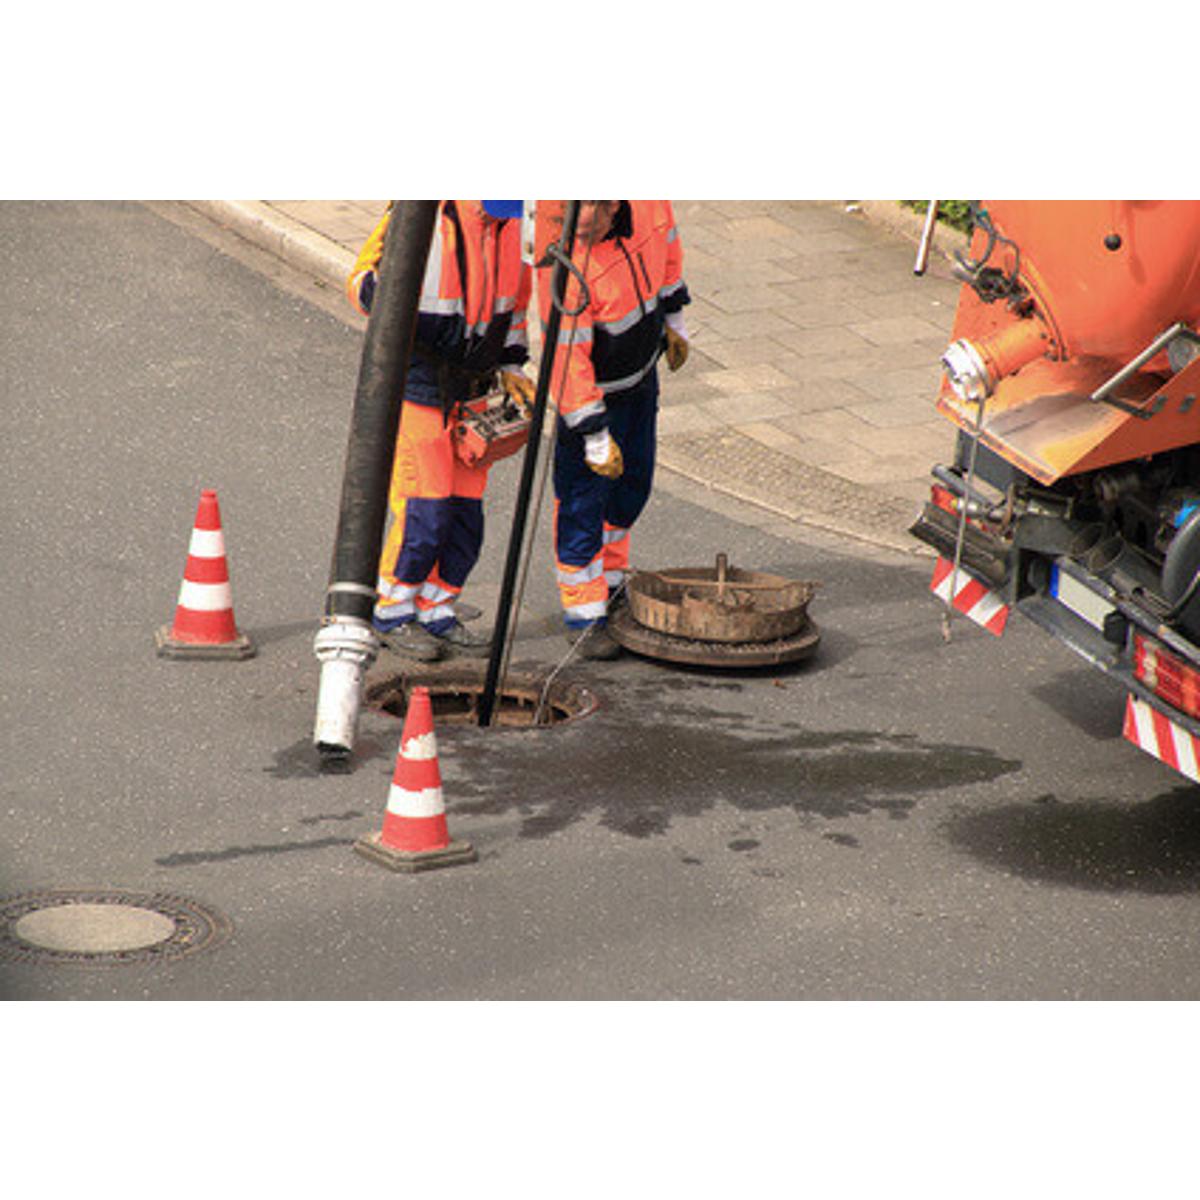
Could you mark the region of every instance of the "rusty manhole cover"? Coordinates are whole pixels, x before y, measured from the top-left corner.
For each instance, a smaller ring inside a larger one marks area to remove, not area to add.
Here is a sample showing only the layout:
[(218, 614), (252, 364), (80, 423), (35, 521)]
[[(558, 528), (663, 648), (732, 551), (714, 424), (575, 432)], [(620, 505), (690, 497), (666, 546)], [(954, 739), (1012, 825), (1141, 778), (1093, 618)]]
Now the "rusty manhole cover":
[[(366, 681), (365, 700), (367, 706), (403, 719), (412, 687), (423, 686), (429, 690), (435, 726), (478, 725), (478, 707), (485, 685), (484, 672), (456, 665), (448, 670), (434, 667), (414, 667), (397, 674), (372, 676)], [(509, 672), (502, 689), (498, 691), (493, 712), (493, 728), (520, 729), (555, 727), (593, 713), (598, 706), (598, 698), (592, 690), (577, 682), (561, 681), (524, 673)]]
[(0, 900), (0, 960), (36, 964), (117, 965), (174, 960), (212, 946), (225, 937), (232, 928), (225, 917), (195, 902), (175, 895), (118, 891), (63, 890), (34, 892)]
[(644, 626), (634, 619), (628, 607), (622, 606), (610, 617), (608, 627), (613, 638), (626, 649), (645, 657), (684, 664), (720, 669), (736, 669), (774, 666), (797, 662), (810, 656), (816, 651), (820, 638), (819, 630), (812, 620), (806, 617), (800, 629), (790, 636), (767, 641), (749, 642), (718, 642), (680, 637)]

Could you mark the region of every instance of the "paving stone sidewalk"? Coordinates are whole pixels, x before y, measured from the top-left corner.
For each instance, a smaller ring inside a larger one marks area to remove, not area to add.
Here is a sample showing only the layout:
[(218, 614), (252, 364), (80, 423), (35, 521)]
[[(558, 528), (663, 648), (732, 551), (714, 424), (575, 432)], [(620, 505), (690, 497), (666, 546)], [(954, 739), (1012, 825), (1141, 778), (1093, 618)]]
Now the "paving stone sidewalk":
[[(939, 230), (928, 272), (919, 278), (913, 272), (920, 222), (893, 202), (765, 201), (675, 201), (685, 253), (685, 275), (693, 301), (686, 314), (693, 347), (687, 366), (675, 376), (663, 371), (659, 460), (662, 467), (784, 517), (909, 553), (923, 553), (905, 531), (927, 491), (930, 466), (951, 456), (953, 428), (933, 411), (942, 353), (949, 339), (959, 288), (949, 272), (949, 252), (962, 240)], [(209, 216), (339, 288), (355, 255), (383, 210), (384, 201), (194, 201)]]

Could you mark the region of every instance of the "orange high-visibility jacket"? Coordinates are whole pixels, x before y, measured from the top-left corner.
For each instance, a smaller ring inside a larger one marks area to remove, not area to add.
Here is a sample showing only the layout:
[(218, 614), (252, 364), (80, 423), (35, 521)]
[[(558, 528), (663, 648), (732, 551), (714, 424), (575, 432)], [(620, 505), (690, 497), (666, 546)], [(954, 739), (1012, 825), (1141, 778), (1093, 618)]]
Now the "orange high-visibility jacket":
[[(670, 201), (621, 201), (610, 235), (590, 247), (577, 244), (571, 257), (586, 279), (590, 302), (580, 317), (562, 317), (551, 381), (551, 393), (568, 428), (585, 434), (606, 424), (606, 399), (635, 386), (653, 370), (662, 347), (665, 319), (691, 301), (682, 276), (683, 253)], [(543, 325), (549, 317), (552, 268), (539, 269), (539, 300)], [(567, 284), (564, 308), (569, 312), (580, 306), (579, 282), (572, 276)], [(566, 358), (566, 379), (563, 385), (564, 354)]]
[[(521, 221), (488, 219), (478, 200), (454, 200), (441, 203), (422, 287), (415, 338), (416, 355), (406, 382), (406, 399), (432, 405), (439, 403), (436, 370), (429, 357), (472, 372), (482, 373), (506, 366), (519, 366), (528, 360), (526, 311), (531, 292), (530, 269), (521, 259)], [(347, 297), (361, 313), (369, 312), (390, 214), (390, 206), (362, 248), (346, 284)]]

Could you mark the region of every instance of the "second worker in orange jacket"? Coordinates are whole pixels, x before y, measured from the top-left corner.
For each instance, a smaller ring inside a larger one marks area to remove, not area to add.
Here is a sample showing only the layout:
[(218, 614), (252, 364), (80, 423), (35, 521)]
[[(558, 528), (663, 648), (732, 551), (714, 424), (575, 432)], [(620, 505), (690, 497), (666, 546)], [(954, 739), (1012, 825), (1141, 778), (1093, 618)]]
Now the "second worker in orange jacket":
[[(683, 252), (669, 201), (583, 201), (572, 260), (586, 284), (586, 295), (573, 275), (565, 288), (563, 316), (551, 375), (551, 393), (559, 411), (554, 467), (556, 569), (568, 640), (580, 642), (580, 653), (587, 658), (614, 658), (620, 649), (605, 629), (609, 602), (623, 587), (630, 562), (630, 531), (649, 498), (653, 480), (657, 432), (658, 390), (657, 361), (665, 353), (670, 370), (677, 370), (687, 358), (688, 340), (682, 309), (691, 300), (682, 276)], [(552, 266), (539, 263), (539, 302), (544, 326), (550, 313)], [(539, 202), (539, 220), (553, 227), (562, 202)]]

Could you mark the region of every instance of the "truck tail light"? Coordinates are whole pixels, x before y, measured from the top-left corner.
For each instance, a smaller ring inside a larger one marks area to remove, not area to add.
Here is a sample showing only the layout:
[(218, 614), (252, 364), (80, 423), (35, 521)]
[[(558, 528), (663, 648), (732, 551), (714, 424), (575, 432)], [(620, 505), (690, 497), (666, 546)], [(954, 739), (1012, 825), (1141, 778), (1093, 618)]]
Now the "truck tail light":
[(1200, 672), (1160, 644), (1140, 633), (1134, 633), (1134, 677), (1156, 695), (1180, 711), (1192, 717), (1200, 717)]
[(931, 501), (936, 507), (954, 515), (958, 515), (958, 498), (945, 487), (936, 483), (931, 486)]

